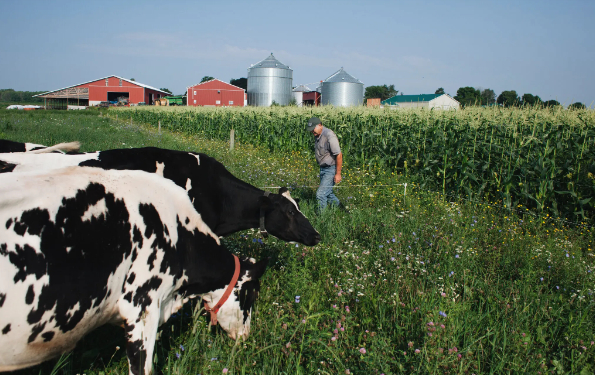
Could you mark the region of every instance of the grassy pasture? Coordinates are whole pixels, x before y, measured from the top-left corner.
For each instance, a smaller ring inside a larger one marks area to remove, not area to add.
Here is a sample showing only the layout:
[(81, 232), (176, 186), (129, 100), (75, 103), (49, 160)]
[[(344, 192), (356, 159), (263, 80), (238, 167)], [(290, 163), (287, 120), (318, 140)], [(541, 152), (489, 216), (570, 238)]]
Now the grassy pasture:
[[(117, 110), (99, 118), (99, 112), (29, 112), (0, 110), (0, 138), (47, 144), (80, 140), (85, 151), (114, 148), (152, 146), (205, 152), (223, 162), (233, 174), (257, 186), (293, 186), (292, 195), (300, 197), (302, 210), (324, 237), (322, 243), (311, 249), (270, 239), (262, 242), (254, 230), (231, 235), (223, 241), (232, 251), (257, 258), (272, 257), (253, 316), (251, 337), (245, 342), (232, 343), (219, 329), (209, 328), (207, 317), (200, 313), (200, 306), (190, 305), (162, 327), (155, 358), (157, 366), (164, 374), (317, 374), (522, 374), (531, 373), (587, 374), (595, 372), (594, 231), (590, 226), (569, 227), (545, 214), (520, 216), (488, 201), (460, 200), (429, 191), (422, 175), (378, 165), (363, 166), (354, 158), (347, 156), (342, 186), (359, 185), (367, 186), (337, 188), (337, 194), (352, 212), (328, 211), (316, 217), (314, 191), (317, 173), (311, 153), (299, 149), (283, 152), (252, 146), (240, 138), (233, 153), (228, 152), (228, 143), (200, 135), (163, 130), (160, 135), (152, 125), (132, 123)], [(21, 374), (98, 374), (127, 373), (121, 329), (105, 327), (87, 337), (69, 357), (17, 373)], [(400, 183), (408, 182), (406, 196)]]

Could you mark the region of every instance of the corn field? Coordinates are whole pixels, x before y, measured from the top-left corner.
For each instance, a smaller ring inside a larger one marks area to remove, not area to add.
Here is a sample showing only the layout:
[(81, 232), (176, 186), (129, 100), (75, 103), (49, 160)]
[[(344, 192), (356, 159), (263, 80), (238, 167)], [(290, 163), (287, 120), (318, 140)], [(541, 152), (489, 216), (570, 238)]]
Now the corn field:
[(221, 140), (229, 139), (230, 131), (234, 128), (236, 141), (263, 146), (273, 151), (311, 151), (313, 144), (312, 136), (303, 129), (311, 116), (317, 116), (338, 135), (347, 166), (368, 168), (389, 168), (419, 181), (423, 188), (434, 190), (460, 198), (486, 200), (514, 209), (575, 220), (592, 220), (595, 213), (595, 203), (592, 199), (595, 189), (595, 112), (591, 110), (576, 110), (533, 108), (481, 108), (473, 107), (458, 111), (431, 111), (424, 109), (396, 110), (384, 109), (319, 107), (315, 108), (282, 107), (262, 108), (173, 108), (138, 107), (110, 110), (110, 118), (119, 114), (121, 120), (129, 119), (157, 126), (160, 121), (162, 128), (189, 134), (198, 134)]

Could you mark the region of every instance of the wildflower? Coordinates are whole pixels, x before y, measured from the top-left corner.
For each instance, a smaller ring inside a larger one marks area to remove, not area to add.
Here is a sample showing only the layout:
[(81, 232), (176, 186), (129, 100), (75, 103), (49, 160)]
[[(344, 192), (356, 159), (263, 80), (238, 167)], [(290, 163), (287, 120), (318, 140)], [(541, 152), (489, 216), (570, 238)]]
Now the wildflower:
[(420, 353), (420, 349), (415, 349), (415, 354), (419, 354)]
[(442, 324), (439, 326), (443, 329), (446, 327), (444, 326), (446, 325)]
[(180, 358), (180, 354), (178, 353), (176, 353), (176, 358), (179, 359)]
[(457, 355), (458, 359), (461, 359), (463, 357), (461, 356), (463, 355), (459, 354)]
[(393, 261), (395, 261), (395, 257), (391, 257), (391, 261), (395, 262)]
[(409, 342), (408, 345), (408, 347), (411, 347), (409, 348), (413, 347), (414, 343), (413, 342)]
[(350, 370), (348, 369), (346, 369), (345, 372), (345, 374), (349, 375), (350, 374)]
[(285, 322), (282, 326), (282, 328), (286, 330), (287, 329), (287, 325)]
[(344, 331), (344, 327), (342, 327), (339, 329), (343, 332)]
[(338, 334), (338, 329), (334, 329), (333, 332), (333, 333)]
[(459, 258), (459, 255), (457, 254), (456, 253), (455, 258)]
[(180, 347), (181, 351), (185, 351), (185, 349), (183, 345), (180, 345)]
[(332, 338), (331, 336), (331, 341), (335, 341), (336, 339), (336, 338), (334, 335)]
[(289, 342), (288, 343), (287, 342), (285, 346), (287, 347), (285, 348), (290, 348), (291, 347), (291, 343)]
[(359, 349), (359, 352), (362, 354), (366, 354), (366, 349), (362, 347), (362, 348)]
[(211, 361), (216, 361), (217, 359), (217, 357), (213, 357), (212, 359), (211, 357)]
[(453, 352), (455, 353), (459, 352), (458, 351), (457, 347), (453, 347)]
[(434, 323), (432, 322), (428, 322), (427, 325), (430, 326), (434, 326)]
[(443, 297), (446, 297), (446, 293), (441, 293), (442, 298)]
[(300, 296), (298, 295), (296, 296), (295, 297), (295, 303), (300, 303)]
[(442, 311), (439, 311), (439, 315), (445, 318), (447, 317), (447, 314)]
[(304, 318), (302, 321), (302, 324), (305, 324), (306, 322), (306, 321)]
[(228, 371), (227, 367), (226, 369), (225, 367), (222, 371), (222, 373), (227, 373)]
[(349, 306), (346, 306), (345, 309), (348, 314), (350, 311), (350, 310)]

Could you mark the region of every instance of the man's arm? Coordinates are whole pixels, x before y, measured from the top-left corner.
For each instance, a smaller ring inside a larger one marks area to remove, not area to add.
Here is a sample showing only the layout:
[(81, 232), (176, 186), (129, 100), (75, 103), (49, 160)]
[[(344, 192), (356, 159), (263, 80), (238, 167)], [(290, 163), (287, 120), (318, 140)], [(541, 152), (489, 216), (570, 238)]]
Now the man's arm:
[(343, 159), (342, 154), (343, 153), (339, 153), (336, 158), (336, 173), (334, 177), (334, 180), (337, 185), (342, 179), (341, 172)]

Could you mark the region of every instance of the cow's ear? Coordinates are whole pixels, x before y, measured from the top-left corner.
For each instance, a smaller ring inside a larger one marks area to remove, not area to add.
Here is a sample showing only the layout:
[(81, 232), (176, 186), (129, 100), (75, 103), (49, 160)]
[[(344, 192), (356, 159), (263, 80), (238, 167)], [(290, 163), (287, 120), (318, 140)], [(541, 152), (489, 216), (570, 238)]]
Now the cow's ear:
[(4, 161), (0, 161), (0, 173), (5, 173), (12, 172), (13, 170), (16, 166), (16, 164), (12, 164)]
[(266, 268), (268, 264), (270, 258), (264, 258), (253, 265), (249, 273), (252, 280), (256, 280), (260, 279), (266, 270)]
[(287, 187), (281, 187), (279, 190), (278, 194), (282, 195), (284, 193), (288, 191)]
[(265, 195), (261, 196), (258, 199), (259, 204), (262, 208), (267, 209), (272, 205), (271, 200), (269, 196), (263, 196)]

